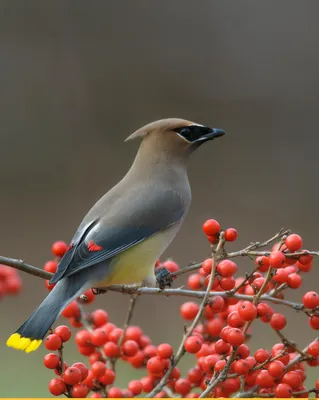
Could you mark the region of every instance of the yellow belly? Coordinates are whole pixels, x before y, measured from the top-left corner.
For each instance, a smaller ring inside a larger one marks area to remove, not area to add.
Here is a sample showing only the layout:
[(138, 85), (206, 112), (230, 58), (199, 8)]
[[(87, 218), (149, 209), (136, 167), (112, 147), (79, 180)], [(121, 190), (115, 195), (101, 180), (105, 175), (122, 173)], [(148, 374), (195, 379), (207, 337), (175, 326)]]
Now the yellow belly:
[(137, 284), (148, 278), (154, 277), (154, 271), (155, 263), (168, 246), (176, 234), (181, 224), (177, 224), (164, 231), (160, 232), (114, 257), (111, 264), (107, 277), (101, 282), (99, 282), (98, 287), (103, 287), (115, 284)]

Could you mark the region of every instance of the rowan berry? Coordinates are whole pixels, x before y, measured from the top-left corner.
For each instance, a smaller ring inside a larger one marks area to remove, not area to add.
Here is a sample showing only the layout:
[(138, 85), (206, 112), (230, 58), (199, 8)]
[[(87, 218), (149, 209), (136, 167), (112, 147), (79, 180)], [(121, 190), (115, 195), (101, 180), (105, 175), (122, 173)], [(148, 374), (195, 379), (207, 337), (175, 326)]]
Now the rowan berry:
[(269, 263), (272, 268), (282, 268), (285, 264), (285, 255), (280, 251), (272, 251), (270, 254), (269, 259)]
[(49, 334), (44, 341), (44, 344), (47, 349), (53, 351), (58, 350), (62, 345), (62, 341), (60, 337), (58, 335), (54, 334)]
[(256, 318), (257, 314), (257, 309), (255, 305), (248, 301), (245, 301), (239, 306), (238, 311), (239, 315), (246, 321), (250, 321)]
[(290, 398), (292, 395), (292, 389), (289, 385), (284, 383), (279, 383), (281, 384), (276, 385), (274, 391), (275, 397), (278, 398)]
[(225, 259), (227, 260), (222, 260), (217, 266), (217, 270), (219, 274), (223, 277), (229, 277), (234, 275), (237, 271), (237, 264), (230, 260)]
[(175, 387), (174, 385), (175, 391), (175, 392), (184, 396), (185, 396), (190, 392), (191, 388), (191, 384), (187, 379), (181, 378), (175, 382)]
[(70, 385), (74, 385), (80, 382), (82, 378), (82, 375), (80, 370), (75, 367), (70, 367), (66, 369), (63, 374), (63, 379), (65, 383)]
[(289, 251), (294, 252), (302, 248), (303, 243), (302, 239), (299, 235), (295, 234), (290, 234), (285, 240), (285, 244), (287, 247)]
[(134, 396), (138, 396), (143, 390), (143, 386), (141, 381), (139, 380), (133, 380), (128, 383), (128, 389), (132, 392)]
[(202, 344), (202, 340), (199, 336), (195, 335), (193, 336), (189, 336), (185, 341), (184, 346), (185, 350), (189, 353), (196, 353), (201, 350)]
[(285, 366), (281, 361), (275, 360), (268, 365), (267, 369), (270, 375), (274, 378), (279, 378), (284, 374), (285, 370)]
[(68, 326), (64, 325), (60, 325), (54, 329), (54, 334), (58, 335), (61, 339), (63, 342), (67, 342), (71, 337), (72, 333)]
[(173, 353), (173, 349), (171, 345), (166, 343), (162, 343), (164, 344), (160, 344), (157, 348), (157, 355), (161, 358), (168, 358), (172, 357)]
[(193, 320), (196, 316), (199, 310), (199, 305), (196, 303), (189, 301), (191, 302), (187, 302), (183, 303), (180, 309), (181, 316), (186, 320)]
[(52, 251), (53, 255), (54, 255), (58, 257), (63, 257), (63, 256), (66, 252), (68, 248), (68, 245), (63, 241), (57, 241), (53, 243), (52, 247)]
[(305, 293), (302, 299), (303, 305), (307, 308), (313, 309), (319, 306), (319, 296), (317, 293), (313, 291), (308, 291), (310, 292)]
[(60, 360), (58, 356), (59, 355), (57, 355), (53, 353), (48, 353), (44, 358), (44, 364), (46, 368), (51, 369), (55, 369), (59, 364)]
[(232, 346), (236, 347), (244, 343), (245, 339), (245, 335), (244, 334), (240, 329), (236, 328), (231, 328), (233, 329), (230, 329), (227, 335), (227, 340)]
[(65, 384), (62, 379), (58, 378), (54, 378), (49, 382), (49, 386), (48, 387), (51, 394), (55, 396), (59, 396), (63, 394), (67, 389)]
[(72, 387), (71, 391), (72, 397), (77, 398), (83, 398), (87, 397), (89, 390), (89, 389), (85, 384), (81, 383), (79, 383)]
[(271, 317), (270, 324), (273, 329), (277, 331), (283, 329), (286, 325), (286, 319), (283, 314), (278, 313), (274, 313)]
[(225, 230), (224, 236), (226, 241), (231, 242), (235, 241), (236, 240), (238, 236), (238, 232), (233, 228), (229, 228)]
[(209, 220), (206, 220), (202, 227), (204, 232), (207, 236), (212, 236), (217, 235), (220, 231), (221, 229), (219, 224), (216, 220), (212, 219), (207, 219)]

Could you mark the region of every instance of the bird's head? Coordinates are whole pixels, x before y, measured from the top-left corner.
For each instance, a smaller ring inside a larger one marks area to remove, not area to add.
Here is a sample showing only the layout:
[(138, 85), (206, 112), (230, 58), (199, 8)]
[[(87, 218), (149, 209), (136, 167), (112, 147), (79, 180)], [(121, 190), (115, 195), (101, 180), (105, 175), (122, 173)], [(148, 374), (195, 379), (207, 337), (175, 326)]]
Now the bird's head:
[(140, 138), (154, 148), (163, 149), (164, 147), (168, 150), (171, 149), (180, 152), (188, 153), (192, 152), (202, 144), (206, 142), (222, 136), (226, 133), (220, 129), (207, 127), (188, 120), (173, 118), (169, 118), (156, 121), (146, 125), (136, 131), (127, 138), (126, 141), (131, 139)]

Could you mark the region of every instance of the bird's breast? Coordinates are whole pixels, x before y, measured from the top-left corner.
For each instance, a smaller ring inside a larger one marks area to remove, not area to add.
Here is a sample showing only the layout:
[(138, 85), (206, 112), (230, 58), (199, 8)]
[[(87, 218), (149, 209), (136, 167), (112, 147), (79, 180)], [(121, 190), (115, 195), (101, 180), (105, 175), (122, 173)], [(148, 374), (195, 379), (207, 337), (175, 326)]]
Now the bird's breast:
[(137, 284), (150, 277), (154, 276), (154, 268), (156, 262), (169, 245), (179, 230), (181, 223), (181, 221), (168, 228), (163, 231), (157, 233), (149, 238), (114, 257), (112, 261), (107, 275), (105, 279), (99, 283), (100, 287), (116, 284)]

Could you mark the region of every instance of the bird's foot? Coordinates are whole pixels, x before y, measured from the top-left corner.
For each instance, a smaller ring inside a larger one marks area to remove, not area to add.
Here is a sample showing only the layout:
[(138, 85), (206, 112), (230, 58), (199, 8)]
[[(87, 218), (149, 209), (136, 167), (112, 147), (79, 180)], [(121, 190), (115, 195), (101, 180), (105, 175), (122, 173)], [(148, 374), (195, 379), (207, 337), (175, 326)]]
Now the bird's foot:
[(107, 291), (107, 289), (99, 288), (92, 288), (92, 293), (95, 295), (105, 294)]
[(159, 268), (155, 273), (156, 280), (161, 290), (165, 289), (165, 287), (171, 287), (172, 285), (173, 279), (169, 270), (163, 267), (164, 268)]

